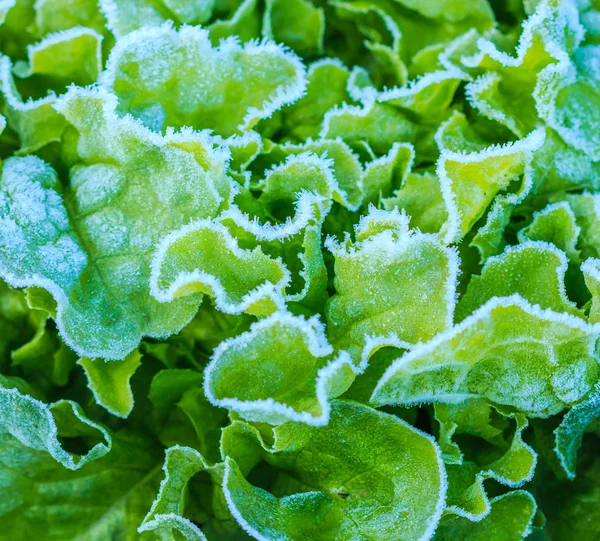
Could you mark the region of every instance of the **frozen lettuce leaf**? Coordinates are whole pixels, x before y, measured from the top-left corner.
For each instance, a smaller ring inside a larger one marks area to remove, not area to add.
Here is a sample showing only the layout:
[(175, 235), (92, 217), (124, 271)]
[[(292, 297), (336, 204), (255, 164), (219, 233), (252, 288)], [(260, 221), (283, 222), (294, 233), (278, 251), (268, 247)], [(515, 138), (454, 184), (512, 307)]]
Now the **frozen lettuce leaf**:
[[(246, 456), (245, 471), (260, 458), (284, 471), (290, 471), (304, 491), (277, 497), (249, 483), (244, 476), (244, 471), (232, 458), (226, 459), (223, 487), (231, 512), (250, 535), (262, 539), (295, 539), (369, 538), (376, 540), (429, 539), (443, 510), (446, 487), (445, 474), (438, 447), (430, 438), (398, 418), (352, 402), (337, 401), (332, 404), (332, 416), (328, 426), (319, 428), (289, 422), (274, 429), (275, 442), (272, 448), (260, 449), (261, 444), (257, 440), (258, 457)], [(419, 472), (428, 472), (423, 477)]]
[(334, 356), (334, 349), (327, 342), (322, 324), (314, 317), (308, 320), (283, 312), (279, 312), (252, 325), (249, 331), (220, 344), (205, 372), (205, 394), (213, 404), (233, 410), (245, 419), (276, 424), (291, 420), (317, 426), (328, 424), (330, 414), (329, 398), (338, 396), (346, 390), (353, 380), (356, 372), (348, 355), (343, 351)]
[(118, 42), (111, 52), (102, 80), (103, 85), (119, 97), (117, 111), (121, 114), (131, 114), (153, 130), (160, 131), (170, 127), (179, 128), (186, 126), (202, 129), (209, 128), (224, 137), (253, 128), (259, 120), (269, 117), (283, 106), (294, 102), (303, 95), (306, 84), (304, 66), (293, 53), (271, 42), (241, 44), (234, 38), (228, 39), (215, 48), (211, 44), (208, 32), (196, 27), (183, 27), (178, 31), (166, 24), (156, 28), (145, 28), (130, 34)]
[(392, 363), (381, 379), (371, 399), (374, 404), (410, 404), (437, 401), (455, 403), (470, 397), (480, 396), (498, 404), (513, 407), (529, 416), (548, 417), (581, 400), (592, 388), (600, 375), (594, 351), (598, 329), (569, 314), (553, 312), (530, 304), (517, 294), (510, 297), (493, 298), (454, 328), (417, 347)]
[(347, 349), (355, 360), (364, 357), (369, 352), (364, 349), (373, 338), (380, 337), (390, 344), (404, 347), (428, 340), (452, 325), (458, 264), (457, 255), (454, 250), (443, 245), (436, 236), (410, 231), (407, 217), (396, 210), (387, 212), (373, 209), (362, 218), (356, 229), (356, 242), (346, 241), (340, 244), (331, 239), (327, 245), (335, 258), (335, 294), (328, 303), (326, 311), (329, 338), (335, 346)]
[(472, 522), (467, 518), (459, 517), (441, 526), (434, 537), (434, 541), (441, 541), (459, 539), (467, 541), (482, 541), (486, 539), (496, 539), (500, 541), (520, 541), (524, 539), (531, 533), (537, 509), (537, 505), (533, 497), (529, 492), (522, 490), (516, 490), (494, 498), (491, 502), (491, 512), (479, 522)]
[[(165, 138), (151, 133), (129, 119), (119, 119), (113, 111), (115, 99), (103, 91), (71, 89), (57, 104), (57, 108), (78, 131), (77, 152), (83, 161), (73, 166), (70, 173), (70, 185), (64, 196), (55, 171), (38, 157), (10, 158), (2, 168), (2, 219), (6, 226), (2, 231), (2, 273), (9, 283), (19, 287), (37, 285), (50, 291), (58, 304), (56, 319), (64, 340), (83, 356), (121, 359), (134, 349), (143, 335), (163, 337), (181, 329), (195, 314), (201, 298), (192, 296), (164, 305), (151, 298), (149, 289), (150, 257), (156, 244), (165, 234), (193, 218), (205, 218), (217, 213), (224, 199), (218, 190), (229, 190), (223, 169), (224, 157), (205, 136), (190, 134), (169, 135)], [(112, 133), (111, 139), (105, 139), (99, 126)], [(174, 201), (179, 201), (178, 212), (172, 213)], [(143, 207), (145, 220), (138, 214)]]

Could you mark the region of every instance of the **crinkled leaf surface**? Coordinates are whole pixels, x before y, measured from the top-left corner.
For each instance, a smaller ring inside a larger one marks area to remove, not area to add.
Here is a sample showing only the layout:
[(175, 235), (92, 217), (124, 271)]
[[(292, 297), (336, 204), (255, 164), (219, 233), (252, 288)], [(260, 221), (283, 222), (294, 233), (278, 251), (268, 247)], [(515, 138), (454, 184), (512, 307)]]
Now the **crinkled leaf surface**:
[[(2, 232), (2, 274), (15, 286), (37, 285), (48, 289), (58, 303), (57, 322), (64, 339), (79, 353), (91, 357), (122, 358), (134, 348), (144, 334), (163, 337), (177, 331), (192, 318), (199, 304), (199, 297), (191, 297), (160, 305), (149, 293), (149, 258), (159, 238), (192, 218), (205, 218), (217, 213), (223, 200), (218, 190), (228, 190), (223, 173), (223, 158), (205, 137), (190, 134), (171, 135), (166, 138), (152, 134), (130, 119), (119, 119), (112, 109), (114, 100), (102, 91), (73, 89), (56, 106), (78, 132), (76, 152), (82, 161), (71, 168), (69, 186), (64, 195), (54, 170), (38, 158), (12, 158), (5, 163), (2, 172), (2, 218), (5, 225)], [(110, 140), (102, 136), (103, 130), (112, 132)], [(176, 201), (178, 205), (177, 213), (171, 212)], [(139, 218), (143, 208), (146, 221)]]
[[(332, 417), (327, 427), (316, 428), (289, 422), (274, 429), (275, 442), (272, 450), (263, 451), (263, 459), (292, 474), (306, 490), (302, 492), (281, 497), (277, 497), (250, 484), (234, 460), (226, 461), (223, 488), (231, 511), (249, 534), (258, 539), (361, 539), (412, 540), (429, 538), (442, 511), (446, 485), (439, 449), (431, 439), (398, 418), (352, 402), (337, 401), (332, 404)], [(417, 471), (428, 471), (425, 478)]]
[[(559, 312), (583, 316), (574, 303), (567, 298), (564, 283), (567, 261), (565, 254), (548, 243), (535, 241), (508, 248), (502, 255), (487, 260), (480, 276), (473, 276), (465, 294), (461, 299), (457, 307), (457, 319), (462, 320), (488, 301), (496, 297), (507, 297), (516, 292), (532, 304)], [(547, 286), (543, 289), (536, 287), (542, 282)]]
[(246, 419), (276, 424), (290, 420), (302, 422), (315, 426), (328, 424), (330, 414), (329, 397), (335, 397), (344, 392), (354, 378), (354, 371), (349, 357), (343, 352), (334, 358), (333, 349), (327, 342), (322, 324), (315, 318), (308, 320), (283, 312), (279, 312), (253, 325), (248, 332), (220, 344), (205, 372), (205, 388), (207, 397), (216, 405), (232, 409)]
[(234, 314), (242, 312), (261, 315), (267, 315), (276, 309), (281, 302), (280, 298), (289, 280), (289, 273), (283, 263), (264, 254), (258, 245), (254, 250), (246, 250), (239, 247), (235, 238), (220, 224), (209, 221), (191, 222), (163, 240), (154, 257), (151, 285), (153, 295), (162, 302), (168, 302), (180, 297), (202, 293), (212, 296), (220, 310)]
[(576, 317), (541, 309), (526, 302), (521, 296), (516, 296), (493, 299), (452, 329), (417, 347), (393, 363), (381, 379), (371, 399), (374, 404), (408, 404), (433, 401), (458, 402), (473, 396), (480, 396), (497, 403), (513, 407), (528, 415), (544, 417), (557, 413), (567, 406), (576, 403), (588, 393), (597, 379), (599, 370), (594, 351), (598, 330)]
[(157, 28), (146, 28), (132, 33), (118, 42), (112, 51), (103, 78), (103, 86), (115, 92), (119, 99), (117, 110), (120, 114), (130, 113), (153, 130), (160, 131), (168, 127), (180, 128), (184, 126), (213, 129), (218, 134), (227, 136), (252, 128), (261, 118), (267, 118), (284, 105), (292, 103), (302, 96), (306, 84), (304, 66), (294, 54), (271, 42), (240, 44), (233, 38), (225, 41), (215, 48), (210, 43), (208, 32), (196, 27), (183, 27), (178, 31), (167, 24)]
[(452, 322), (457, 271), (457, 257), (454, 251), (446, 247), (434, 236), (409, 231), (407, 217), (396, 211), (387, 212), (374, 210), (362, 219), (356, 230), (357, 243), (347, 240), (341, 244), (330, 242), (329, 247), (335, 258), (335, 283), (336, 292), (327, 305), (326, 314), (329, 325), (328, 332), (330, 340), (337, 346), (347, 349), (354, 358), (360, 358), (368, 337), (385, 337), (393, 341), (412, 344), (430, 339), (450, 326)]
[(497, 497), (492, 500), (490, 514), (478, 522), (473, 522), (466, 518), (459, 517), (441, 526), (433, 539), (439, 541), (460, 539), (467, 541), (482, 541), (486, 539), (496, 539), (500, 541), (520, 541), (530, 534), (532, 530), (532, 526), (537, 509), (537, 505), (533, 497), (529, 492), (522, 490), (516, 490)]

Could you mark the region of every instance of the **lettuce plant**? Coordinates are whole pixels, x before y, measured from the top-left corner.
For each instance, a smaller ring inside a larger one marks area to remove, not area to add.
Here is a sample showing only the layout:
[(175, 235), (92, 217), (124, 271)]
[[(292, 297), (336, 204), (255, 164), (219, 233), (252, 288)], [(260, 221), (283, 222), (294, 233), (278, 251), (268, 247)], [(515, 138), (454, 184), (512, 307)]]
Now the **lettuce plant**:
[(3, 0), (0, 11), (0, 540), (368, 541), (566, 541), (600, 539), (600, 164), (600, 1), (587, 0)]

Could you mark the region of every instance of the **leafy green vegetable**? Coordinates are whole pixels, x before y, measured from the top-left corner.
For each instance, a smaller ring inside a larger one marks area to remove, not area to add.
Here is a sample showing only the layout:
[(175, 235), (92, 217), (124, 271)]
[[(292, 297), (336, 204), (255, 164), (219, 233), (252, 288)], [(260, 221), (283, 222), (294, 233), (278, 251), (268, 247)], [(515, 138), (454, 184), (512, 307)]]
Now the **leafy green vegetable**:
[(12, 540), (365, 541), (597, 540), (600, 479), (597, 453), (600, 424), (600, 1), (586, 0), (0, 0), (0, 469), (2, 537)]
[[(333, 403), (331, 420), (327, 427), (317, 428), (288, 423), (274, 429), (275, 445), (258, 452), (267, 462), (293, 474), (292, 487), (296, 484), (303, 491), (278, 498), (249, 484), (233, 457), (226, 460), (223, 489), (232, 513), (250, 535), (256, 538), (310, 539), (355, 538), (388, 539), (392, 534), (399, 539), (429, 538), (442, 511), (446, 487), (444, 473), (438, 448), (430, 438), (395, 417), (375, 411), (367, 406), (342, 401)], [(427, 476), (423, 479), (418, 471), (427, 471)], [(227, 431), (241, 430), (234, 424)], [(377, 512), (384, 500), (385, 508)], [(228, 441), (234, 436), (227, 433)]]

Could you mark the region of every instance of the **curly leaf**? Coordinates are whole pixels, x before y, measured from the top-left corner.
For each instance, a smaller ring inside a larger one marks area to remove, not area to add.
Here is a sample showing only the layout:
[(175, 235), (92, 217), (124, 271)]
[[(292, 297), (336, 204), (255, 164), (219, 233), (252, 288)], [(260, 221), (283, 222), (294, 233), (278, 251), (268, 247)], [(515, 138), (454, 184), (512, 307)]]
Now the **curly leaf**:
[(570, 260), (576, 262), (580, 261), (580, 254), (576, 247), (581, 229), (577, 224), (576, 217), (571, 208), (567, 202), (560, 202), (549, 205), (539, 212), (534, 213), (531, 224), (519, 231), (518, 238), (522, 243), (529, 239), (533, 241), (545, 241), (551, 243), (561, 250), (566, 253)]
[(452, 324), (458, 261), (456, 252), (444, 246), (435, 236), (408, 231), (408, 219), (397, 211), (389, 212), (371, 209), (370, 214), (362, 218), (356, 229), (357, 242), (353, 243), (348, 239), (341, 245), (331, 241), (326, 245), (335, 257), (335, 283), (336, 293), (329, 301), (326, 310), (329, 339), (337, 346), (348, 350), (354, 359), (360, 359), (369, 337), (387, 337), (392, 344), (414, 344), (431, 338)]
[(233, 410), (248, 420), (278, 424), (291, 420), (317, 426), (326, 425), (330, 415), (329, 398), (342, 394), (354, 379), (355, 369), (345, 352), (341, 352), (333, 359), (333, 349), (327, 342), (322, 325), (315, 318), (308, 320), (283, 312), (279, 312), (253, 325), (249, 331), (237, 337), (221, 342), (205, 372), (205, 394), (213, 404)]
[[(0, 389), (0, 409), (1, 415), (0, 434), (5, 444), (10, 444), (12, 438), (24, 446), (46, 453), (62, 466), (70, 470), (80, 469), (86, 464), (107, 454), (111, 448), (111, 437), (105, 429), (87, 418), (78, 404), (71, 401), (63, 400), (48, 405), (12, 387), (7, 387), (5, 381)], [(63, 446), (62, 439), (70, 437), (87, 437), (100, 440), (83, 455), (68, 452)]]
[[(179, 128), (186, 126), (211, 129), (225, 137), (251, 129), (259, 120), (270, 117), (275, 111), (295, 101), (303, 95), (306, 84), (304, 66), (294, 54), (271, 42), (251, 43), (242, 46), (233, 38), (222, 42), (218, 47), (213, 48), (207, 31), (196, 27), (181, 27), (178, 31), (166, 24), (156, 28), (146, 28), (133, 32), (119, 41), (112, 50), (102, 80), (104, 87), (116, 93), (119, 99), (117, 110), (122, 114), (130, 113), (156, 132), (170, 127)], [(157, 62), (163, 67), (156, 71)]]
[(418, 346), (392, 364), (381, 379), (371, 398), (374, 404), (410, 404), (426, 402), (459, 402), (471, 397), (483, 397), (494, 403), (511, 406), (532, 417), (546, 417), (557, 413), (565, 407), (576, 403), (588, 393), (600, 375), (594, 349), (599, 330), (574, 316), (543, 310), (526, 302), (522, 297), (515, 295), (510, 297), (492, 299), (457, 326), (426, 343)]
[[(480, 275), (471, 278), (466, 292), (461, 299), (457, 307), (457, 320), (462, 320), (494, 297), (506, 297), (516, 293), (532, 304), (558, 312), (563, 312), (582, 317), (583, 315), (573, 302), (568, 299), (565, 289), (565, 274), (568, 263), (564, 253), (547, 242), (530, 241), (517, 246), (507, 248), (501, 256), (488, 258)], [(539, 283), (545, 283), (544, 289), (539, 287)]]
[(264, 254), (258, 246), (253, 250), (240, 248), (235, 238), (220, 224), (205, 220), (191, 223), (164, 238), (154, 256), (150, 285), (153, 296), (161, 302), (170, 302), (177, 298), (203, 293), (215, 298), (216, 307), (225, 313), (238, 314), (244, 312), (256, 315), (268, 315), (281, 305), (282, 293), (290, 278), (289, 272), (281, 261)]
[[(216, 215), (223, 199), (218, 190), (229, 190), (223, 170), (224, 155), (214, 151), (206, 136), (185, 134), (162, 137), (152, 134), (130, 119), (118, 119), (111, 108), (115, 101), (102, 91), (74, 89), (58, 101), (57, 108), (79, 132), (76, 148), (82, 162), (71, 168), (69, 185), (63, 199), (55, 172), (38, 158), (12, 158), (5, 162), (0, 180), (2, 204), (0, 214), (6, 226), (0, 239), (2, 247), (0, 270), (9, 283), (19, 287), (37, 285), (50, 291), (58, 304), (56, 320), (64, 340), (82, 356), (121, 359), (134, 349), (143, 335), (163, 337), (178, 331), (193, 317), (200, 302), (200, 297), (189, 297), (164, 305), (153, 299), (149, 292), (150, 257), (161, 236), (193, 218), (204, 218)], [(109, 132), (112, 137), (106, 138), (101, 134)]]
[(398, 418), (353, 402), (335, 401), (332, 405), (331, 421), (326, 427), (316, 428), (289, 422), (274, 429), (275, 442), (273, 450), (262, 450), (263, 459), (281, 470), (289, 472), (305, 490), (279, 498), (248, 483), (234, 459), (226, 459), (223, 489), (232, 514), (249, 534), (258, 539), (299, 541), (311, 539), (321, 540), (366, 538), (376, 540), (425, 540), (430, 538), (442, 513), (446, 488), (444, 470), (438, 447), (430, 438)]
[(106, 361), (99, 359), (82, 358), (77, 362), (84, 369), (88, 382), (88, 386), (92, 392), (97, 403), (114, 415), (125, 419), (134, 407), (134, 398), (129, 381), (141, 363), (141, 354), (135, 350), (122, 361)]
[(492, 147), (476, 152), (466, 154), (444, 150), (437, 164), (437, 171), (440, 181), (442, 193), (447, 208), (448, 220), (442, 230), (445, 241), (449, 243), (461, 240), (483, 214), (498, 193), (507, 189), (512, 181), (517, 179), (525, 172), (525, 168), (532, 158), (532, 153), (544, 143), (544, 131), (533, 131), (526, 139), (501, 147)]
[(537, 505), (533, 497), (529, 492), (522, 490), (516, 490), (497, 497), (491, 500), (491, 512), (479, 522), (473, 522), (469, 519), (460, 517), (441, 525), (433, 539), (435, 541), (452, 541), (458, 539), (466, 541), (481, 541), (487, 539), (492, 539), (500, 541), (523, 541), (531, 532), (537, 510)]
[(563, 468), (569, 479), (575, 478), (577, 461), (577, 452), (581, 446), (584, 434), (589, 425), (600, 417), (600, 385), (597, 385), (584, 400), (570, 409), (564, 417), (561, 423), (554, 432), (555, 436), (555, 451)]
[(138, 529), (138, 533), (150, 532), (158, 529), (164, 531), (178, 531), (187, 541), (206, 541), (206, 537), (198, 527), (191, 521), (184, 517), (184, 499), (186, 486), (192, 477), (200, 472), (210, 468), (200, 453), (190, 447), (173, 446), (166, 451), (163, 469), (165, 476), (161, 483), (158, 494), (151, 508)]
[(322, 53), (325, 28), (325, 18), (323, 9), (316, 7), (308, 0), (267, 0), (264, 16), (263, 34), (277, 42), (285, 44), (301, 54), (317, 54)]

